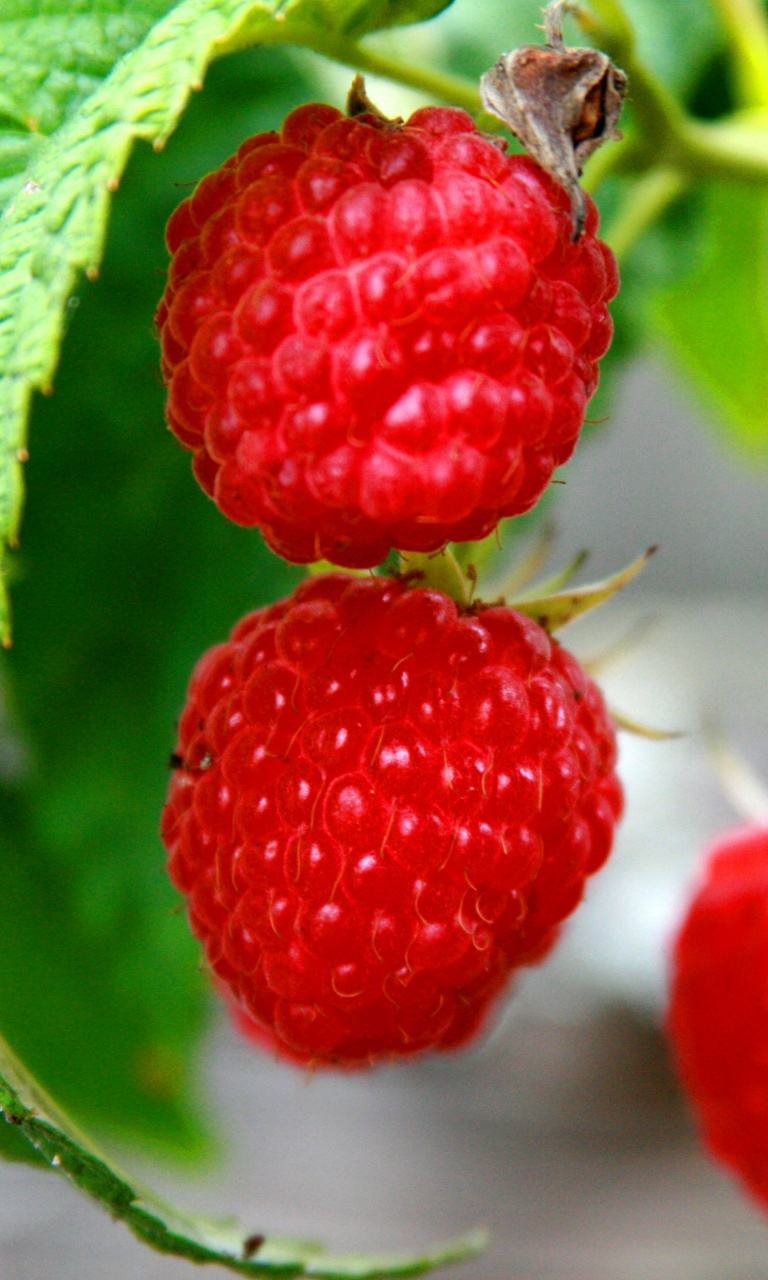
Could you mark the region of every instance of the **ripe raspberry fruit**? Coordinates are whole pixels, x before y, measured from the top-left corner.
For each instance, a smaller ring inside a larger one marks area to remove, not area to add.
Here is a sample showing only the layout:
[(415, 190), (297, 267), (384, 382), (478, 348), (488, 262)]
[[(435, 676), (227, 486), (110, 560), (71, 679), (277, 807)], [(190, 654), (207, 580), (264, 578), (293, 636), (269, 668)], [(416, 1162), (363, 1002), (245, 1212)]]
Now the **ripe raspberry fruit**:
[(714, 1156), (726, 1164), (768, 1210), (768, 828), (750, 827), (724, 836), (711, 850), (701, 883), (692, 900), (674, 946), (668, 1027), (681, 1077), (693, 1103), (706, 1145)]
[(575, 446), (587, 400), (597, 386), (597, 361), (610, 344), (612, 325), (606, 305), (619, 287), (614, 255), (595, 236), (598, 215), (589, 197), (585, 234), (573, 245), (569, 197), (529, 157), (507, 156), (459, 109), (421, 108), (402, 126), (368, 114), (349, 119), (331, 106), (314, 104), (292, 111), (280, 132), (253, 136), (181, 204), (168, 223), (169, 281), (157, 313), (170, 428), (194, 455), (195, 475), (226, 516), (242, 525), (259, 526), (272, 550), (295, 563), (325, 558), (348, 567), (380, 564), (391, 547), (430, 552), (450, 540), (481, 539), (506, 517), (529, 509)]
[(193, 674), (179, 728), (178, 759), (161, 823), (173, 882), (188, 898), (190, 919), (215, 975), (276, 1050), (298, 1061), (352, 1066), (429, 1049), (451, 1049), (470, 1038), (514, 969), (543, 955), (582, 896), (585, 879), (607, 858), (622, 794), (614, 772), (615, 736), (599, 691), (571, 656), (526, 616), (503, 607), (463, 612), (447, 595), (390, 578), (355, 580), (340, 574), (308, 579), (288, 600), (246, 616), (226, 641), (203, 656)]

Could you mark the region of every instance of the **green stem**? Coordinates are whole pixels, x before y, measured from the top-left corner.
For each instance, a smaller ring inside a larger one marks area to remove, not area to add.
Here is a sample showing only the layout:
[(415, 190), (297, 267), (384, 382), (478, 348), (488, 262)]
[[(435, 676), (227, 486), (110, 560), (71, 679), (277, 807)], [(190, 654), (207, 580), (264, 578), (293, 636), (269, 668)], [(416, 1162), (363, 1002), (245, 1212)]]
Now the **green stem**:
[(768, 22), (761, 0), (713, 0), (723, 27), (729, 39), (731, 57), (738, 80), (739, 94), (744, 106), (768, 107)]
[(678, 170), (668, 167), (659, 167), (649, 171), (634, 183), (629, 195), (604, 233), (605, 240), (613, 250), (619, 263), (623, 261), (640, 236), (686, 188), (687, 180)]
[(621, 140), (608, 146), (602, 147), (589, 158), (581, 182), (583, 189), (591, 194), (595, 193), (605, 178), (612, 174), (632, 173), (636, 174), (646, 168), (648, 157), (646, 148), (635, 134), (626, 134)]
[(574, 7), (574, 13), (582, 29), (591, 35), (599, 33), (603, 39), (609, 36), (617, 61), (626, 62), (634, 56), (635, 39), (633, 27), (627, 14), (619, 0), (590, 0), (589, 8), (583, 8), (579, 5)]
[(42, 1155), (46, 1162), (106, 1209), (114, 1220), (122, 1220), (140, 1240), (161, 1252), (173, 1254), (197, 1264), (214, 1263), (239, 1275), (267, 1280), (289, 1280), (294, 1277), (313, 1277), (317, 1280), (385, 1280), (420, 1275), (434, 1268), (474, 1257), (485, 1247), (485, 1233), (479, 1230), (420, 1255), (385, 1258), (325, 1255), (317, 1245), (259, 1235), (248, 1237), (231, 1223), (219, 1224), (173, 1210), (124, 1175), (61, 1115), (0, 1037), (0, 1124), (7, 1120)]
[(470, 583), (450, 549), (446, 547), (442, 552), (432, 553), (423, 553), (402, 551), (398, 552), (402, 573), (421, 575), (415, 582), (416, 587), (428, 587), (441, 591), (455, 601), (460, 607), (465, 608), (469, 605), (471, 596)]
[(691, 118), (683, 119), (665, 158), (671, 158), (692, 176), (708, 179), (726, 178), (751, 183), (765, 184), (768, 180), (768, 131), (765, 112), (732, 116), (721, 123), (706, 124), (697, 122)]

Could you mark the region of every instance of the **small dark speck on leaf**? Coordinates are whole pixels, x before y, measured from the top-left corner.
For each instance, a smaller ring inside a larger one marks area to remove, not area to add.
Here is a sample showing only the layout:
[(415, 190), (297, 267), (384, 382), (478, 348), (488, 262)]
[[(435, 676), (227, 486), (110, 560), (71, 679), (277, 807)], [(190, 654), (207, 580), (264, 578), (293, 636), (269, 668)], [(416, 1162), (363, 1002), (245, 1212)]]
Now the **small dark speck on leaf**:
[(261, 1246), (264, 1242), (265, 1238), (264, 1234), (253, 1234), (244, 1241), (243, 1248), (243, 1254), (244, 1258), (250, 1258)]

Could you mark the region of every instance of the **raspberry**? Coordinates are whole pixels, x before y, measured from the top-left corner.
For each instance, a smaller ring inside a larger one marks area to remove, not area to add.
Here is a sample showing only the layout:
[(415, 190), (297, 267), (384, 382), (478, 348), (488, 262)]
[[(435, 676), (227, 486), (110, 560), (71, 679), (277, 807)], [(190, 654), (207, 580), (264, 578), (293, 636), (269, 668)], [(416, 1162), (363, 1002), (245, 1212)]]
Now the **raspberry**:
[(295, 563), (322, 559), (354, 568), (378, 565), (392, 548), (430, 552), (450, 540), (479, 540), (503, 518), (529, 509), (575, 446), (587, 401), (597, 385), (597, 361), (610, 344), (612, 325), (606, 305), (619, 287), (612, 251), (595, 238), (598, 216), (589, 196), (585, 234), (573, 245), (569, 197), (530, 158), (506, 155), (459, 109), (418, 109), (403, 126), (367, 114), (350, 120), (331, 106), (315, 104), (293, 110), (280, 132), (253, 136), (181, 204), (169, 221), (170, 280), (157, 312), (169, 425), (184, 446), (194, 452), (194, 473), (228, 518), (259, 528), (272, 550)]
[(700, 887), (694, 896), (674, 946), (672, 985), (668, 1024), (679, 1072), (692, 1100), (708, 1149), (739, 1177), (768, 1210), (768, 829), (750, 827), (726, 835), (712, 847)]
[(451, 1049), (471, 1038), (513, 970), (542, 956), (582, 896), (585, 878), (604, 863), (621, 806), (621, 789), (614, 773), (615, 735), (599, 691), (571, 656), (530, 619), (505, 607), (462, 609), (441, 592), (382, 577), (358, 580), (337, 573), (308, 580), (287, 600), (244, 617), (226, 641), (203, 655), (192, 676), (178, 734), (177, 759), (161, 824), (172, 881), (187, 896), (191, 926), (204, 945), (211, 968), (257, 1036), (296, 1061), (352, 1066), (429, 1049)]

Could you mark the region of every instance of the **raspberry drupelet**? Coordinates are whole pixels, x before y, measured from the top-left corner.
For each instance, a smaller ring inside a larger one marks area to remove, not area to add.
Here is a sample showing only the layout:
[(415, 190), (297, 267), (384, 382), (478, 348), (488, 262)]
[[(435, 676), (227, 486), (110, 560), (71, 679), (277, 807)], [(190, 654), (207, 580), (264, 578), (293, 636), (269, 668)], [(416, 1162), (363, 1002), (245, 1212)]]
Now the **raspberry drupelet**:
[(579, 904), (585, 881), (607, 858), (623, 799), (615, 771), (616, 738), (600, 692), (572, 657), (529, 618), (506, 607), (463, 609), (441, 592), (386, 578), (355, 579), (337, 573), (307, 580), (287, 600), (244, 617), (226, 641), (203, 655), (192, 676), (178, 734), (177, 756), (162, 824), (172, 881), (186, 896), (193, 930), (204, 945), (211, 969), (256, 1037), (297, 1062), (360, 1067), (389, 1057), (460, 1046), (474, 1035), (515, 970), (542, 957), (554, 942), (560, 922)]
[(168, 222), (169, 280), (157, 313), (170, 428), (193, 454), (195, 475), (226, 516), (242, 525), (259, 526), (271, 549), (294, 563), (326, 559), (351, 568), (377, 565), (392, 548), (429, 552), (452, 540), (480, 539), (502, 518), (529, 510), (574, 448), (612, 331), (607, 305), (619, 286), (614, 256), (596, 237), (597, 212), (589, 196), (585, 232), (574, 245), (569, 197), (534, 162), (479, 134), (467, 113), (451, 108), (423, 108), (402, 125), (369, 113), (348, 119), (332, 106), (313, 104), (291, 111), (280, 132), (253, 136), (181, 204)]

